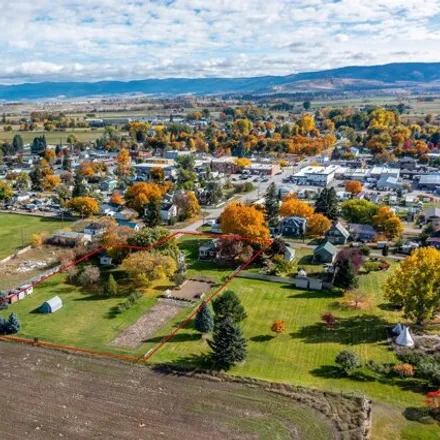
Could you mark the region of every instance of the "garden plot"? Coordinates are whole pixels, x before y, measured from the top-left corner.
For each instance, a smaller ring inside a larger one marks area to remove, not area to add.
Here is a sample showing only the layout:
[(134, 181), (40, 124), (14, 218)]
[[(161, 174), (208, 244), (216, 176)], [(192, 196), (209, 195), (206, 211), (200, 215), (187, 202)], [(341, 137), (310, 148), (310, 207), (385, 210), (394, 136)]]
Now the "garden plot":
[(168, 296), (174, 298), (194, 301), (204, 297), (204, 296), (212, 287), (215, 283), (210, 281), (206, 281), (194, 279), (187, 279), (180, 287), (170, 291)]
[(150, 309), (134, 324), (124, 330), (113, 340), (113, 344), (116, 345), (129, 348), (139, 348), (145, 340), (151, 336), (171, 319), (175, 317), (182, 309), (180, 305), (176, 304), (172, 304), (164, 301), (160, 301)]

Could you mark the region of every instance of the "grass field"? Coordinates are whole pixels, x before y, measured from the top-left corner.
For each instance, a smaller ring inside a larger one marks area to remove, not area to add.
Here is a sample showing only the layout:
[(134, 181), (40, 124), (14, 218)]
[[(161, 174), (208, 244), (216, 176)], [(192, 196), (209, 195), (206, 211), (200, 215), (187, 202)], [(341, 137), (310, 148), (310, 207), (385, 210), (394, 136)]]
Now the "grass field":
[(66, 143), (68, 137), (72, 134), (76, 136), (81, 141), (93, 141), (102, 136), (103, 129), (99, 128), (93, 129), (70, 129), (66, 131), (52, 132), (48, 132), (43, 130), (30, 132), (28, 131), (23, 131), (13, 130), (9, 132), (3, 131), (2, 127), (0, 127), (0, 141), (12, 141), (12, 140), (16, 134), (20, 134), (22, 137), (25, 144), (31, 143), (35, 137), (44, 135), (48, 144)]
[(50, 233), (68, 226), (70, 222), (62, 221), (56, 219), (39, 217), (35, 216), (4, 213), (0, 213), (0, 260), (23, 247), (30, 244), (33, 233), (44, 232)]

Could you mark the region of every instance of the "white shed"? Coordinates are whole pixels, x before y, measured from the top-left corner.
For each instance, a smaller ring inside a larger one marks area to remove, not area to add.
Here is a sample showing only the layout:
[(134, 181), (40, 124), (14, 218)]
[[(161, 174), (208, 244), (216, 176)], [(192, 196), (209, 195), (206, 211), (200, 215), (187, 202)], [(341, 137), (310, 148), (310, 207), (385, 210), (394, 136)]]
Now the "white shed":
[(57, 296), (56, 296), (52, 298), (43, 303), (40, 307), (40, 312), (43, 313), (53, 313), (58, 310), (62, 308), (63, 304), (61, 298)]

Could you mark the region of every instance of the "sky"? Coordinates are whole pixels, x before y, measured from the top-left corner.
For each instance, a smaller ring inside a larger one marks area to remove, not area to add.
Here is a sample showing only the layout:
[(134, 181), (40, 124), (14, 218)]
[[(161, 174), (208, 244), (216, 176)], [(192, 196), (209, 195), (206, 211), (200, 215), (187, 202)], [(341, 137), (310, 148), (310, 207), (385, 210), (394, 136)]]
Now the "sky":
[(300, 72), (321, 70), (351, 65), (367, 65), (414, 61), (421, 62), (440, 61), (438, 50), (440, 43), (440, 0), (141, 0), (0, 0), (1, 57), (0, 84), (48, 81), (72, 81), (124, 80), (175, 77), (239, 77), (269, 75), (285, 75)]

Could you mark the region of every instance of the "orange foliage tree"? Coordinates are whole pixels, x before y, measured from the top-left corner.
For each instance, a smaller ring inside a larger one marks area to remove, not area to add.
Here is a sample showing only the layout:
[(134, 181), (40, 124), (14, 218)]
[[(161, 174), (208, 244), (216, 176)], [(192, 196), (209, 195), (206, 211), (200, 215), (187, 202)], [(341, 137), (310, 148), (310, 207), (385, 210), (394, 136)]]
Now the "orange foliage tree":
[(331, 222), (325, 215), (318, 213), (314, 213), (309, 219), (307, 225), (307, 233), (312, 236), (321, 236), (325, 234), (331, 227)]
[(305, 218), (310, 219), (314, 213), (314, 210), (312, 206), (305, 202), (300, 201), (295, 198), (289, 198), (283, 202), (280, 208), (280, 214), (282, 217), (293, 216), (297, 216)]
[(117, 157), (117, 168), (116, 172), (118, 176), (122, 177), (126, 177), (130, 175), (130, 163), (131, 159), (129, 153), (129, 152), (126, 148), (122, 148)]
[(278, 320), (274, 321), (271, 327), (271, 331), (275, 333), (277, 335), (284, 332), (285, 330), (285, 321), (281, 320)]
[(220, 217), (221, 227), (223, 233), (228, 234), (236, 234), (244, 237), (255, 238), (269, 238), (269, 230), (266, 225), (264, 214), (260, 211), (253, 207), (244, 205), (238, 202), (231, 202), (224, 210)]
[(425, 402), (428, 406), (432, 412), (436, 413), (440, 412), (440, 388), (439, 390), (428, 392), (426, 397)]
[(55, 175), (48, 175), (44, 177), (43, 182), (43, 188), (47, 191), (51, 191), (58, 186), (61, 182), (61, 178)]
[(353, 180), (349, 180), (351, 181), (347, 181), (345, 185), (345, 190), (353, 195), (359, 194), (362, 190), (362, 186), (361, 182)]
[(121, 191), (114, 191), (111, 196), (110, 198), (110, 202), (118, 205), (122, 205), (124, 202), (123, 198), (120, 192)]
[(153, 199), (161, 200), (164, 194), (164, 188), (159, 185), (155, 183), (137, 182), (128, 188), (124, 196), (128, 206), (133, 209), (137, 211), (141, 215), (143, 215), (144, 207)]
[(384, 234), (388, 239), (392, 240), (400, 236), (404, 228), (400, 219), (391, 209), (390, 207), (385, 206), (378, 209), (377, 214), (373, 216), (372, 221), (374, 226), (377, 231)]

